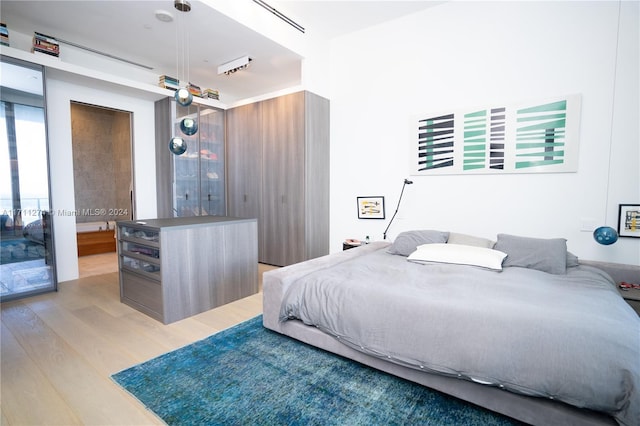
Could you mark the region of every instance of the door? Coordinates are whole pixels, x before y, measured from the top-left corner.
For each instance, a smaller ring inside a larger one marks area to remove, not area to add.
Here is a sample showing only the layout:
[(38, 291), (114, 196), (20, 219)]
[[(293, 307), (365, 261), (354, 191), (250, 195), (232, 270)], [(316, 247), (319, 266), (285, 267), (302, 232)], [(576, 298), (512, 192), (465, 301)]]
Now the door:
[(226, 111), (227, 126), (228, 200), (229, 216), (245, 218), (258, 218), (259, 260), (262, 261), (264, 249), (262, 233), (263, 229), (260, 212), (262, 176), (262, 160), (261, 103), (257, 102), (231, 109)]
[(8, 300), (53, 290), (57, 288), (53, 239), (53, 221), (55, 217), (51, 209), (45, 103), (44, 94), (44, 72), (41, 66), (1, 56), (0, 122), (0, 301)]
[[(186, 118), (191, 118), (198, 121), (197, 106), (183, 107), (174, 102), (170, 102), (173, 108), (172, 115), (172, 135), (180, 137), (184, 139), (187, 145), (187, 151), (179, 156), (172, 155), (174, 175), (173, 190), (173, 198), (174, 204), (173, 209), (176, 217), (201, 216), (200, 196), (200, 150), (198, 134), (188, 135), (182, 132), (180, 128), (181, 121)], [(167, 150), (164, 155), (169, 155)]]
[(225, 112), (219, 109), (205, 106), (199, 106), (199, 129), (197, 134), (200, 142), (200, 186), (201, 214), (205, 215), (226, 216), (225, 183)]
[(304, 210), (305, 166), (304, 113), (304, 93), (302, 92), (263, 101), (263, 219), (265, 251), (265, 263), (282, 266), (305, 260)]
[[(222, 216), (226, 215), (225, 180), (225, 114), (223, 110), (193, 103), (187, 107), (180, 106), (172, 100), (170, 103), (175, 113), (172, 117), (172, 136), (180, 136), (186, 141), (187, 151), (180, 155), (171, 154), (173, 163), (173, 212), (176, 217), (182, 217), (206, 215), (213, 215)], [(186, 118), (192, 118), (197, 124), (197, 131), (191, 135), (185, 134), (181, 129), (181, 123)], [(157, 154), (162, 155), (169, 155), (167, 149), (163, 149)]]

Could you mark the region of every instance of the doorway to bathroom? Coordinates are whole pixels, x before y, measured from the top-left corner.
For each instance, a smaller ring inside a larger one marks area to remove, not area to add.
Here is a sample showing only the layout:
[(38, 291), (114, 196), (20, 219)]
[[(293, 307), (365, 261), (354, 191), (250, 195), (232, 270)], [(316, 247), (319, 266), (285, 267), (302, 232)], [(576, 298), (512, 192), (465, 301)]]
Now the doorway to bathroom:
[(117, 271), (117, 261), (115, 231), (115, 221), (132, 219), (134, 215), (132, 164), (132, 112), (125, 111), (77, 102), (71, 102), (72, 139), (76, 225), (80, 277), (92, 275), (97, 271), (104, 273)]

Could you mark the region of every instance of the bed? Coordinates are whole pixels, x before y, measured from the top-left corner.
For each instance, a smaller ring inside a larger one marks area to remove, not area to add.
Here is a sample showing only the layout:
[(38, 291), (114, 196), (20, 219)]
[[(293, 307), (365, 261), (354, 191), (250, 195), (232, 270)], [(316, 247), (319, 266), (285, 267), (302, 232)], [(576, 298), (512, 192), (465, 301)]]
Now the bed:
[(263, 276), (263, 319), (265, 327), (313, 345), (413, 381), (530, 424), (551, 425), (613, 425), (636, 426), (640, 424), (640, 318), (619, 294), (609, 274), (579, 260), (567, 251), (565, 239), (541, 239), (499, 234), (496, 242), (462, 234), (427, 230), (401, 233), (393, 244), (378, 242), (267, 272)]

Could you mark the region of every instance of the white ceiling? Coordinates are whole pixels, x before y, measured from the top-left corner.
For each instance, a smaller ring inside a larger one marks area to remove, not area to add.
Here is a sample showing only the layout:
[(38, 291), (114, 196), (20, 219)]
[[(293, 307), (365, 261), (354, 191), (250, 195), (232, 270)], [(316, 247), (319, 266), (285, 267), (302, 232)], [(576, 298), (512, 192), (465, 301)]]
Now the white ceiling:
[(424, 1), (415, 0), (411, 1), (360, 1), (310, 0), (267, 0), (268, 3), (280, 10), (306, 28), (310, 28), (330, 38), (356, 31), (426, 9), (445, 2), (436, 0)]
[[(153, 74), (187, 78), (202, 88), (220, 89), (221, 101), (226, 103), (286, 88), (299, 83), (301, 56), (231, 19), (199, 1), (191, 0), (192, 9), (190, 13), (181, 13), (174, 8), (172, 0), (97, 1), (60, 1), (0, 0), (0, 20), (11, 30), (30, 35), (35, 31), (150, 67)], [(269, 4), (305, 28), (309, 32), (331, 38), (397, 18), (442, 3), (441, 1), (346, 1), (266, 0)], [(248, 69), (229, 76), (217, 74), (217, 66), (245, 55), (254, 59)], [(160, 22), (154, 15), (159, 9), (168, 12), (175, 18), (172, 23)], [(243, 0), (259, 10), (255, 13), (272, 14), (250, 0)], [(288, 25), (274, 16), (274, 25)], [(176, 49), (186, 41), (190, 49)]]

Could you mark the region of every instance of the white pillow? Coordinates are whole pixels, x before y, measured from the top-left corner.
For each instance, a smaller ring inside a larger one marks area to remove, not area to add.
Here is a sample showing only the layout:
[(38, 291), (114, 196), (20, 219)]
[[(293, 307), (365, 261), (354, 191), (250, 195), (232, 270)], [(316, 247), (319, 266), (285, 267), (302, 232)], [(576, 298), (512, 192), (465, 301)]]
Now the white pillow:
[(508, 254), (500, 251), (482, 247), (470, 246), (454, 244), (449, 244), (433, 243), (418, 246), (416, 250), (408, 256), (407, 260), (417, 262), (430, 262), (467, 265), (482, 267), (498, 271), (502, 271), (502, 263)]

